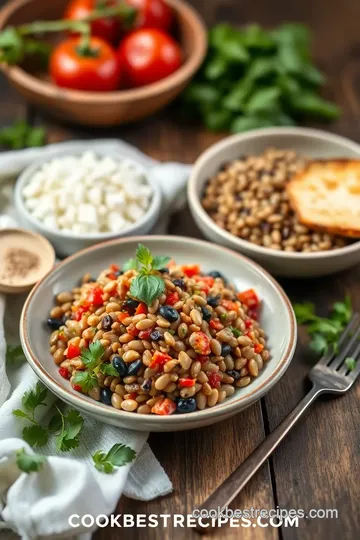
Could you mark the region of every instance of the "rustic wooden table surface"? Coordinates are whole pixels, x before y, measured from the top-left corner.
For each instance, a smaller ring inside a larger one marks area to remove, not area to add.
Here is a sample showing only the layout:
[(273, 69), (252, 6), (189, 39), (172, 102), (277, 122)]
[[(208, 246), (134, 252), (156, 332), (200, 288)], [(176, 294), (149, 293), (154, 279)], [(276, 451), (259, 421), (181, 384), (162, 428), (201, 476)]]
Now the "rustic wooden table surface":
[[(236, 529), (224, 528), (205, 537), (233, 539), (240, 536), (245, 539), (324, 540), (339, 538), (350, 539), (358, 537), (360, 529), (360, 512), (358, 507), (360, 470), (360, 417), (359, 410), (360, 388), (360, 383), (343, 397), (316, 403), (271, 458), (258, 472), (234, 502), (232, 508), (272, 508), (277, 506), (298, 509), (337, 508), (340, 519), (301, 519), (299, 528), (266, 528)], [(306, 375), (315, 359), (307, 348), (307, 336), (301, 331), (295, 358), (286, 374), (265, 398), (234, 418), (207, 428), (181, 433), (154, 434), (150, 436), (150, 445), (172, 480), (175, 489), (171, 495), (146, 503), (122, 498), (118, 508), (119, 513), (189, 513), (207, 497), (252, 451), (298, 402), (304, 395), (308, 387)], [(339, 121), (327, 129), (360, 141), (360, 3), (356, 0), (303, 0), (299, 2), (258, 0), (251, 2), (240, 0), (190, 0), (200, 12), (209, 26), (222, 20), (240, 24), (256, 21), (269, 27), (290, 19), (307, 23), (314, 32), (314, 53), (317, 63), (329, 75), (325, 93), (342, 107), (343, 113)], [(139, 124), (108, 130), (92, 130), (61, 125), (31, 108), (9, 88), (6, 81), (1, 77), (0, 124), (10, 123), (16, 118), (26, 118), (31, 122), (46, 125), (50, 141), (107, 136), (125, 139), (158, 160), (176, 160), (192, 163), (200, 153), (221, 136), (211, 134), (199, 128), (182, 126), (177, 122), (171, 108)], [(324, 314), (331, 303), (344, 297), (345, 293), (351, 294), (354, 307), (360, 310), (360, 266), (333, 277), (307, 281), (280, 280), (292, 301), (311, 299)], [(96, 540), (129, 539), (145, 538), (152, 539), (196, 539), (197, 533), (189, 529), (129, 529), (105, 529), (96, 534)], [(170, 233), (202, 237), (186, 209), (172, 218)]]

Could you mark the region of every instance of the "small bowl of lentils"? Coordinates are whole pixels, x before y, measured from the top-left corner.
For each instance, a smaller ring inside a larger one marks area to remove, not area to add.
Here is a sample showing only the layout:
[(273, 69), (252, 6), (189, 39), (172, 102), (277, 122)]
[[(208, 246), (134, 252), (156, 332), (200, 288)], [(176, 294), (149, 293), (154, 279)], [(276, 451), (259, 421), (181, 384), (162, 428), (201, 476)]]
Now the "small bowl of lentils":
[(276, 275), (292, 277), (306, 277), (323, 275), (342, 270), (358, 262), (360, 258), (360, 242), (356, 242), (318, 230), (313, 230), (301, 223), (291, 206), (286, 189), (287, 183), (313, 159), (327, 159), (337, 157), (360, 158), (360, 146), (352, 141), (321, 131), (302, 128), (268, 128), (229, 137), (207, 150), (196, 162), (188, 186), (188, 197), (191, 210), (197, 224), (207, 238), (237, 250), (256, 260)]

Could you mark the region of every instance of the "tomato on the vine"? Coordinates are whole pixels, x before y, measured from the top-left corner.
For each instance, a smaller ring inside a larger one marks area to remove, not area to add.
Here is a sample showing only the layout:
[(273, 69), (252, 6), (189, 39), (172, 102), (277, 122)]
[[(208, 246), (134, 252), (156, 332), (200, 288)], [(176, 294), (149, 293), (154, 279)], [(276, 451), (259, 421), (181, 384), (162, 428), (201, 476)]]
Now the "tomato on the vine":
[(104, 41), (96, 37), (90, 37), (88, 45), (84, 46), (81, 38), (77, 37), (65, 40), (55, 47), (51, 55), (50, 62), (50, 71), (51, 77), (58, 86), (81, 90), (92, 91), (113, 91), (117, 89), (119, 85), (121, 75), (120, 66), (116, 54), (110, 46)]
[(155, 29), (140, 29), (130, 33), (123, 39), (118, 50), (118, 58), (123, 70), (124, 74), (125, 83), (133, 87), (137, 87), (147, 85), (160, 80), (168, 76), (179, 68), (182, 62), (182, 55), (180, 47), (173, 38), (161, 30)]
[(165, 0), (126, 0), (126, 2), (137, 10), (137, 14), (135, 22), (135, 26), (138, 28), (156, 28), (169, 31), (173, 20), (173, 15), (172, 10)]
[[(94, 10), (106, 7), (116, 6), (117, 2), (116, 0), (72, 0), (68, 5), (63, 18), (70, 20), (81, 20), (89, 16)], [(103, 39), (112, 44), (117, 44), (120, 38), (122, 30), (120, 17), (103, 17), (95, 20), (91, 22), (91, 31), (92, 35)]]

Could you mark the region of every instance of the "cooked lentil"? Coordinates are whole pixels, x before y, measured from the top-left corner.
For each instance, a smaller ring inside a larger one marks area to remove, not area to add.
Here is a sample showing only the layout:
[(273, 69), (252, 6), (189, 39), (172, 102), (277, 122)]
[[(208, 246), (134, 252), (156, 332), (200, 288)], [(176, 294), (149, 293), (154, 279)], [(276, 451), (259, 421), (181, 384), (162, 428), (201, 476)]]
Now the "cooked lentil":
[[(148, 307), (129, 295), (131, 281), (139, 274), (135, 269), (116, 273), (112, 264), (94, 282), (87, 276), (81, 286), (59, 294), (50, 313), (59, 321), (59, 328), (53, 331), (49, 339), (50, 350), (62, 376), (68, 379), (74, 388), (116, 409), (139, 414), (159, 414), (186, 413), (214, 406), (235, 393), (235, 388), (247, 386), (256, 377), (270, 357), (265, 341), (264, 332), (257, 321), (259, 301), (252, 288), (239, 294), (218, 271), (202, 274), (199, 269), (189, 275), (186, 267), (171, 265), (169, 273), (157, 272), (164, 280), (165, 292)], [(87, 390), (74, 383), (77, 373), (89, 371), (83, 361), (82, 352), (92, 343), (103, 347), (99, 366), (108, 365), (108, 370), (94, 372), (93, 388)], [(67, 319), (63, 320), (65, 304)]]
[(290, 207), (285, 185), (293, 175), (304, 167), (306, 159), (298, 155), (292, 150), (267, 149), (263, 154), (255, 156), (247, 156), (224, 165), (216, 175), (210, 178), (206, 186), (202, 200), (202, 204), (204, 208), (217, 225), (234, 235), (255, 244), (277, 250), (282, 250), (290, 252), (312, 252), (329, 250), (345, 246), (347, 241), (342, 238), (310, 229), (299, 223), (296, 215)]

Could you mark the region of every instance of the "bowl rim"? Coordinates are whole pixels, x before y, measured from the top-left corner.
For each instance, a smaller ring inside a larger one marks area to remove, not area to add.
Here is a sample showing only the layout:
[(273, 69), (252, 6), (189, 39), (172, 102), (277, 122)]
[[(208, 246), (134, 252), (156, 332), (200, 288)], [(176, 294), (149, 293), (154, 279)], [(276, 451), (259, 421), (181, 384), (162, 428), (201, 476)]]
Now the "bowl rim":
[[(191, 425), (202, 419), (205, 421), (209, 416), (214, 418), (223, 416), (246, 407), (258, 400), (280, 379), (287, 369), (293, 357), (297, 341), (297, 327), (295, 315), (289, 298), (276, 280), (258, 264), (244, 256), (225, 247), (216, 245), (206, 241), (182, 236), (171, 236), (172, 239), (185, 245), (191, 243), (198, 247), (207, 246), (212, 246), (221, 252), (228, 254), (253, 267), (274, 288), (285, 304), (288, 318), (290, 323), (290, 332), (285, 353), (259, 387), (229, 402), (225, 401), (213, 408), (184, 414), (161, 417), (161, 423), (178, 425), (188, 421)], [(29, 306), (34, 296), (41, 287), (43, 283), (52, 273), (66, 266), (68, 262), (80, 258), (85, 254), (95, 252), (100, 248), (128, 243), (145, 242), (150, 238), (156, 241), (169, 241), (169, 235), (153, 235), (117, 239), (108, 241), (86, 248), (67, 258), (45, 275), (35, 286), (31, 291), (26, 300), (21, 314), (19, 331), (22, 346), (28, 362), (34, 371), (47, 387), (63, 400), (91, 414), (103, 416), (114, 419), (122, 417), (128, 420), (134, 418), (134, 428), (143, 421), (145, 416), (148, 424), (158, 424), (159, 420), (158, 415), (134, 415), (130, 412), (120, 411), (83, 398), (80, 393), (78, 397), (64, 385), (53, 379), (33, 353), (30, 346), (28, 335), (29, 322), (28, 317)]]
[[(60, 87), (51, 82), (45, 81), (33, 75), (17, 65), (11, 66), (0, 64), (0, 69), (15, 83), (39, 95), (45, 96), (49, 99), (66, 100), (80, 104), (103, 104), (126, 103), (130, 100), (136, 102), (144, 99), (148, 99), (178, 87), (192, 76), (200, 66), (205, 56), (207, 49), (207, 32), (205, 24), (196, 10), (186, 2), (182, 0), (167, 0), (178, 16), (188, 20), (193, 29), (193, 33), (197, 36), (195, 41), (197, 45), (191, 52), (179, 69), (172, 74), (159, 81), (139, 88), (106, 92), (95, 92), (69, 89)], [(8, 19), (23, 5), (30, 3), (35, 0), (12, 0), (0, 10), (0, 29), (6, 28)]]
[[(272, 127), (270, 128), (263, 128), (229, 136), (212, 145), (198, 157), (192, 169), (188, 182), (187, 192), (190, 209), (201, 220), (205, 226), (217, 234), (225, 241), (235, 249), (245, 250), (249, 253), (252, 252), (259, 255), (282, 259), (314, 260), (321, 259), (330, 259), (337, 256), (353, 253), (360, 250), (360, 239), (346, 246), (326, 251), (312, 252), (308, 253), (279, 251), (266, 247), (257, 245), (243, 239), (239, 238), (218, 226), (207, 213), (202, 206), (197, 191), (199, 172), (206, 162), (216, 154), (220, 154), (225, 149), (229, 146), (246, 141), (259, 138), (270, 137), (274, 135), (297, 136), (301, 136), (305, 138), (313, 138), (345, 145), (359, 154), (360, 160), (360, 144), (345, 137), (321, 130), (312, 128), (294, 127)], [(269, 146), (271, 146), (271, 140), (269, 140)]]
[(84, 154), (87, 150), (85, 143), (83, 148), (72, 151), (65, 149), (59, 148), (54, 155), (39, 158), (33, 161), (29, 166), (22, 170), (17, 180), (14, 191), (14, 197), (16, 210), (17, 214), (21, 212), (36, 230), (40, 230), (47, 234), (60, 238), (72, 240), (90, 241), (97, 240), (100, 242), (107, 239), (114, 239), (120, 236), (129, 235), (138, 231), (138, 229), (144, 226), (156, 216), (160, 213), (162, 198), (162, 193), (159, 185), (151, 179), (151, 176), (144, 165), (132, 157), (123, 157), (114, 150), (98, 149), (90, 148), (95, 155), (104, 157), (108, 156), (117, 161), (122, 161), (127, 160), (134, 163), (137, 167), (141, 169), (146, 179), (146, 183), (151, 187), (153, 191), (150, 205), (141, 219), (122, 231), (116, 232), (110, 232), (74, 234), (68, 232), (50, 228), (31, 214), (26, 207), (22, 193), (23, 189), (30, 181), (32, 177), (40, 167), (44, 164), (60, 157), (71, 156), (78, 156)]

